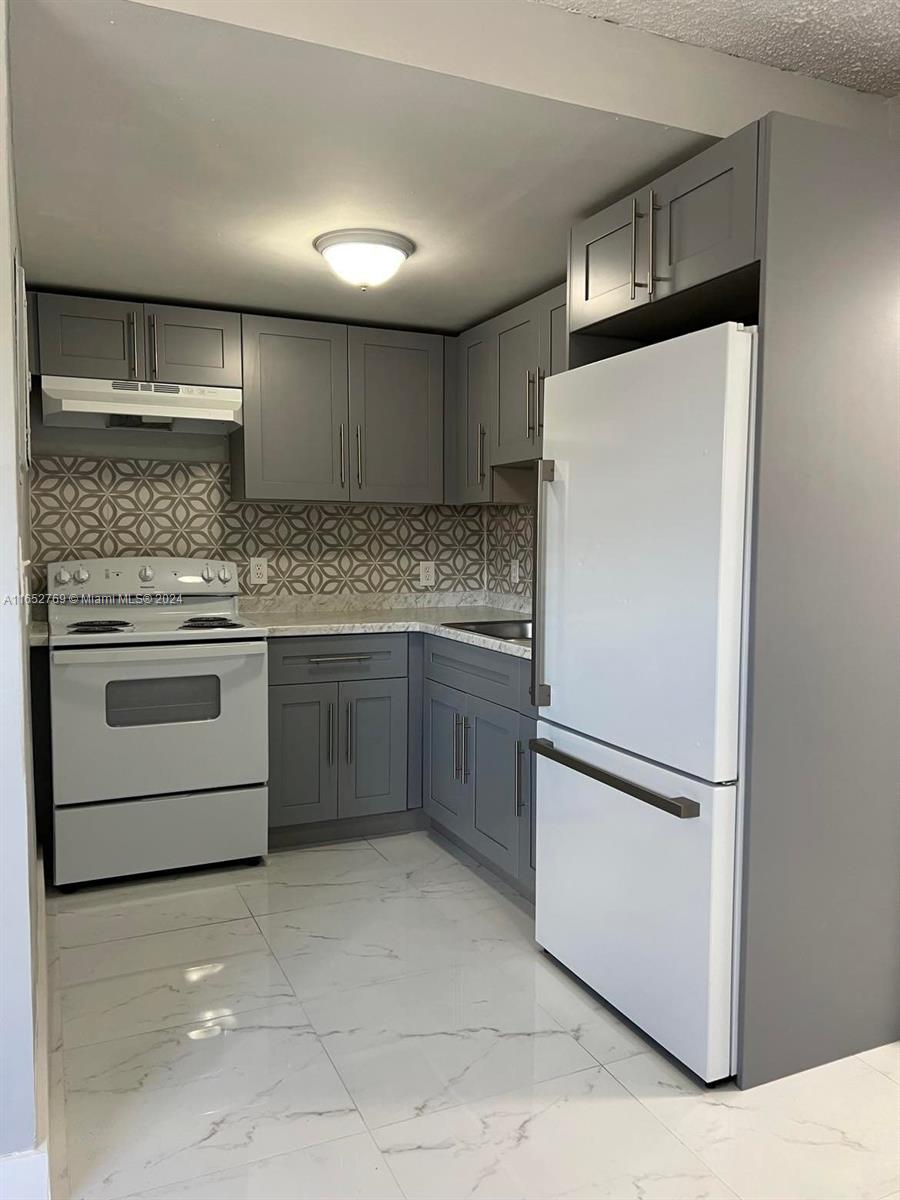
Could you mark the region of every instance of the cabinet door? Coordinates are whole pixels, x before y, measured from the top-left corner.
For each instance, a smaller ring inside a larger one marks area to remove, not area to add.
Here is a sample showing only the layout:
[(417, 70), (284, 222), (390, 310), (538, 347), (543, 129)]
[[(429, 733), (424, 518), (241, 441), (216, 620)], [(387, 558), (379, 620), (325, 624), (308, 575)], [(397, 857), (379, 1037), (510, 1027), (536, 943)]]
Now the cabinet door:
[(347, 348), (347, 326), (296, 320), (243, 315), (243, 362), (244, 366), (243, 429), (232, 437), (236, 455), (235, 489), (239, 498), (310, 501), (349, 499), (348, 463)]
[(569, 331), (575, 332), (613, 315), (648, 303), (647, 273), (649, 260), (646, 209), (647, 192), (630, 196), (574, 226), (571, 232), (569, 269)]
[(446, 828), (465, 837), (471, 824), (470, 807), (470, 790), (463, 776), (462, 749), (462, 733), (466, 710), (467, 697), (453, 689), (426, 679), (424, 690), (423, 746), (424, 765), (423, 776), (424, 807), (429, 816)]
[(536, 736), (536, 721), (520, 716), (517, 748), (519, 759), (519, 846), (518, 879), (530, 895), (534, 894), (536, 874), (536, 813), (533, 762), (533, 755), (529, 748), (529, 741)]
[(756, 256), (756, 222), (758, 123), (752, 124), (662, 176), (645, 195), (648, 208), (651, 196), (654, 202), (655, 252), (653, 267), (653, 299), (660, 298), (724, 274), (753, 261)]
[(539, 298), (540, 342), (540, 353), (536, 388), (537, 402), (537, 427), (535, 443), (536, 458), (541, 456), (544, 418), (544, 382), (547, 377), (568, 370), (567, 284), (561, 285)]
[(491, 444), (490, 419), (497, 391), (497, 337), (486, 324), (459, 335), (457, 349), (457, 498), (459, 503), (488, 503), (493, 495), (490, 464)]
[(344, 818), (405, 810), (407, 804), (408, 680), (404, 679), (372, 680), (342, 683), (339, 689), (340, 717), (340, 769), (338, 815)]
[(437, 335), (358, 328), (349, 329), (349, 395), (353, 469), (350, 474), (350, 495), (353, 500), (386, 503), (441, 503), (443, 499), (443, 337)]
[(338, 814), (337, 793), (337, 726), (338, 684), (332, 683), (269, 687), (269, 796), (270, 826), (292, 825), (335, 818)]
[(540, 313), (538, 301), (530, 301), (495, 320), (498, 364), (498, 390), (493, 424), (494, 430), (492, 461), (494, 465), (526, 461), (536, 457), (537, 407), (537, 381), (539, 362)]
[(47, 294), (39, 294), (38, 299), (38, 322), (41, 370), (42, 374), (105, 379), (145, 379), (145, 352), (143, 332), (143, 305), (123, 301)]
[(519, 752), (520, 714), (470, 696), (467, 705), (468, 714), (464, 729), (463, 774), (472, 781), (473, 824), (468, 836), (474, 849), (512, 877), (517, 877), (519, 865), (519, 834), (521, 799), (520, 789), (521, 765)]
[(145, 305), (149, 378), (156, 381), (198, 385), (240, 387), (242, 383), (241, 314), (201, 309), (159, 305)]

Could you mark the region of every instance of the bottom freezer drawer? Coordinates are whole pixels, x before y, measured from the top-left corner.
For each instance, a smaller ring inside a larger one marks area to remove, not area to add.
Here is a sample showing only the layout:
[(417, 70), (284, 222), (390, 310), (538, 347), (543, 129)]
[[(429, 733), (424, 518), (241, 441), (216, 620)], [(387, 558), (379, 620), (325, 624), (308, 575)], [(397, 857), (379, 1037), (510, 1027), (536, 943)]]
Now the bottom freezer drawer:
[(54, 814), (55, 839), (54, 881), (62, 885), (258, 856), (267, 853), (268, 819), (268, 788), (260, 787), (132, 800), (57, 809)]
[[(564, 764), (536, 752), (537, 836), (536, 937), (541, 946), (704, 1080), (710, 1081), (730, 1076), (736, 785), (713, 786), (678, 775), (542, 722), (537, 737), (553, 743), (553, 751), (574, 760)], [(583, 765), (607, 776), (603, 782), (579, 769)]]

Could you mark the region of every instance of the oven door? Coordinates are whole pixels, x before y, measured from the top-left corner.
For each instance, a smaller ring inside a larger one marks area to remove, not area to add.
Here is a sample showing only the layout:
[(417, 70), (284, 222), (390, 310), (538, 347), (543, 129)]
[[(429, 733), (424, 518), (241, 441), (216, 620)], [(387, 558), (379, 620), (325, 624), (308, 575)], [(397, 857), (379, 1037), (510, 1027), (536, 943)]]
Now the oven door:
[(267, 779), (267, 649), (265, 641), (230, 641), (199, 644), (97, 647), (51, 650), (51, 684), (54, 804), (80, 804), (124, 798), (227, 788), (264, 783)]

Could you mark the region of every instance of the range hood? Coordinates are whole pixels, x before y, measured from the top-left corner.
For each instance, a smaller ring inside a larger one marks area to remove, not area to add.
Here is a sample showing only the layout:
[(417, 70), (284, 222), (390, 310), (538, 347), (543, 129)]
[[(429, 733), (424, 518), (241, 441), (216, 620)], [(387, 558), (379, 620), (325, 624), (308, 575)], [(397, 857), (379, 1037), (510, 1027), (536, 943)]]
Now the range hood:
[(218, 434), (231, 432), (242, 425), (242, 390), (237, 388), (159, 383), (130, 380), (104, 380), (44, 375), (42, 379), (42, 412), (44, 425), (89, 428), (142, 428), (175, 432)]

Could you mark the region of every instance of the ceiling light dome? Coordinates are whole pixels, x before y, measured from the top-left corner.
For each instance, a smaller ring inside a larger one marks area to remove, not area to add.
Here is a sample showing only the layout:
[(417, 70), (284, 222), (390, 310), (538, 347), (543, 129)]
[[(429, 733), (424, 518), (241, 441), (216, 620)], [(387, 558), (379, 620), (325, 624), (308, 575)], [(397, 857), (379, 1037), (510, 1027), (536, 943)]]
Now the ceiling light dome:
[(344, 229), (320, 235), (313, 243), (316, 250), (320, 252), (336, 275), (347, 283), (365, 289), (370, 286), (379, 286), (391, 278), (415, 249), (414, 242), (396, 233), (367, 229)]

